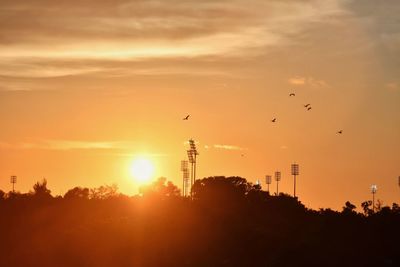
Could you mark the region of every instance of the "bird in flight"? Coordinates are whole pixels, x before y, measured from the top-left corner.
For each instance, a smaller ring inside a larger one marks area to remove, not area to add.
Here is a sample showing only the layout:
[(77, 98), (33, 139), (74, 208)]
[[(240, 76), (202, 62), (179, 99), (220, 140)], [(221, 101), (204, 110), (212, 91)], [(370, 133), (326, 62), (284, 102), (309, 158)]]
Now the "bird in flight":
[(191, 115), (187, 115), (184, 119), (183, 117), (183, 120), (188, 120), (190, 116)]
[(276, 123), (276, 118), (274, 118), (270, 121), (274, 123), (275, 121)]
[(341, 130), (336, 133), (338, 134), (342, 134), (344, 132)]
[(313, 108), (311, 106), (307, 108), (307, 111), (309, 111)]
[(295, 93), (290, 93), (289, 96), (295, 96)]
[(303, 106), (306, 107), (304, 108), (308, 108), (311, 104), (307, 104)]

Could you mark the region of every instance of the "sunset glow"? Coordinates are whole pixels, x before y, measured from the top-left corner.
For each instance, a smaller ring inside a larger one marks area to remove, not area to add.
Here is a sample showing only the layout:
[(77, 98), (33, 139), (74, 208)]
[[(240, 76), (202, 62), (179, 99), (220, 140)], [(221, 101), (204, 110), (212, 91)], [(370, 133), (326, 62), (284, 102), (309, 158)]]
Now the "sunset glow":
[(154, 168), (153, 163), (149, 160), (145, 158), (136, 158), (132, 163), (130, 168), (130, 172), (132, 176), (138, 184), (144, 184), (149, 183), (154, 173)]
[(400, 266), (400, 0), (95, 0), (73, 1), (35, 0), (0, 0), (0, 266), (76, 267), (171, 267), (228, 266), (232, 267), (333, 266)]

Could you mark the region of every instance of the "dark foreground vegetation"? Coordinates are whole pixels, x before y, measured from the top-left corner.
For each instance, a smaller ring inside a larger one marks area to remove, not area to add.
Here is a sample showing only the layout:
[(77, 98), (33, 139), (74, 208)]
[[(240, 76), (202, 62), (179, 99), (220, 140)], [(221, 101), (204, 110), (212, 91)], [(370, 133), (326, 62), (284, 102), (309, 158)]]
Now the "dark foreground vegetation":
[(142, 196), (129, 197), (119, 194), (114, 186), (106, 186), (94, 189), (74, 188), (61, 197), (52, 197), (45, 181), (35, 184), (32, 192), (25, 194), (0, 192), (0, 266), (76, 267), (81, 266), (181, 267), (188, 266), (208, 267), (219, 266), (239, 266), (243, 267), (262, 266), (400, 266), (400, 207), (394, 203), (392, 207), (377, 207), (376, 213), (372, 212), (370, 202), (362, 203), (363, 213), (357, 213), (353, 204), (347, 202), (340, 213), (327, 209), (316, 211), (305, 208), (298, 200), (286, 195), (272, 196), (239, 177), (211, 177), (196, 182), (193, 191), (193, 200), (180, 197), (178, 188), (162, 179), (142, 190)]

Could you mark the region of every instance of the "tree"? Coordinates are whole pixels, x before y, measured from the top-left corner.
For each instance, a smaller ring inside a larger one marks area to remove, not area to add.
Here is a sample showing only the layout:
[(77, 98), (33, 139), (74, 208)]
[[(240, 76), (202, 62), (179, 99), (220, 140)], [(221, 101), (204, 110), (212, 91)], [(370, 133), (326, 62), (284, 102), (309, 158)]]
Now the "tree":
[(92, 199), (108, 199), (119, 196), (118, 190), (118, 186), (115, 184), (111, 185), (112, 186), (109, 185), (101, 186), (97, 188), (90, 189), (89, 198)]
[(372, 205), (372, 201), (369, 200), (369, 201), (362, 202), (361, 205), (363, 209), (364, 213), (364, 215), (367, 215), (365, 216), (373, 214), (373, 210), (370, 208)]
[(89, 199), (89, 189), (87, 188), (76, 187), (72, 189), (71, 189), (65, 193), (64, 198), (67, 199)]
[(33, 191), (34, 196), (43, 198), (47, 198), (51, 197), (51, 192), (47, 187), (47, 180), (45, 179), (44, 178), (41, 182), (39, 181), (35, 183), (33, 187), (34, 191), (34, 193)]
[(140, 187), (139, 191), (143, 196), (164, 197), (176, 197), (180, 196), (180, 191), (177, 186), (175, 186), (172, 182), (168, 181), (165, 177), (160, 177), (154, 182), (152, 184)]
[(348, 200), (345, 204), (345, 206), (343, 208), (342, 213), (345, 214), (355, 214), (356, 212), (355, 213), (356, 206), (350, 202)]
[(397, 203), (393, 203), (392, 206), (392, 211), (395, 212), (399, 213), (400, 215), (400, 207)]
[(215, 176), (206, 178), (196, 181), (192, 189), (193, 197), (196, 200), (207, 201), (211, 201), (237, 202), (246, 197), (247, 194), (252, 190), (258, 190), (254, 186), (245, 179), (241, 177), (235, 177)]

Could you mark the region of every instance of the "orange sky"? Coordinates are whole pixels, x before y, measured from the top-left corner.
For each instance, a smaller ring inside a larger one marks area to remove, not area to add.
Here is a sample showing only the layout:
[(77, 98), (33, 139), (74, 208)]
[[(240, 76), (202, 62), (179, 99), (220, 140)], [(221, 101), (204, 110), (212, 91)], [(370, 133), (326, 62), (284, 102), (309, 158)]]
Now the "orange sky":
[[(46, 177), (53, 194), (60, 194), (77, 185), (93, 187), (116, 182), (123, 193), (136, 194), (137, 185), (130, 175), (129, 166), (135, 156), (144, 154), (154, 162), (157, 176), (164, 176), (181, 186), (180, 160), (186, 158), (186, 141), (192, 137), (199, 143), (198, 177), (217, 175), (240, 175), (253, 182), (278, 169), (283, 172), (280, 189), (291, 194), (293, 179), (289, 176), (290, 164), (295, 161), (299, 163), (298, 194), (302, 202), (312, 208), (327, 207), (339, 209), (347, 199), (358, 205), (370, 197), (369, 188), (372, 183), (379, 185), (377, 197), (387, 204), (400, 201), (400, 189), (396, 181), (400, 173), (400, 39), (400, 1), (344, 0), (263, 1), (259, 0), (207, 1), (133, 1), (123, 0), (52, 1), (48, 0), (22, 1), (3, 0), (0, 10), (0, 189), (10, 191), (9, 175), (18, 175), (17, 189), (26, 193), (39, 178)], [(313, 110), (307, 112), (302, 106), (311, 102)], [(181, 121), (188, 114), (192, 114), (189, 121)], [(289, 97), (290, 92), (295, 92), (297, 97)], [(335, 134), (343, 128), (343, 135)], [(277, 123), (269, 122), (276, 116)]]

